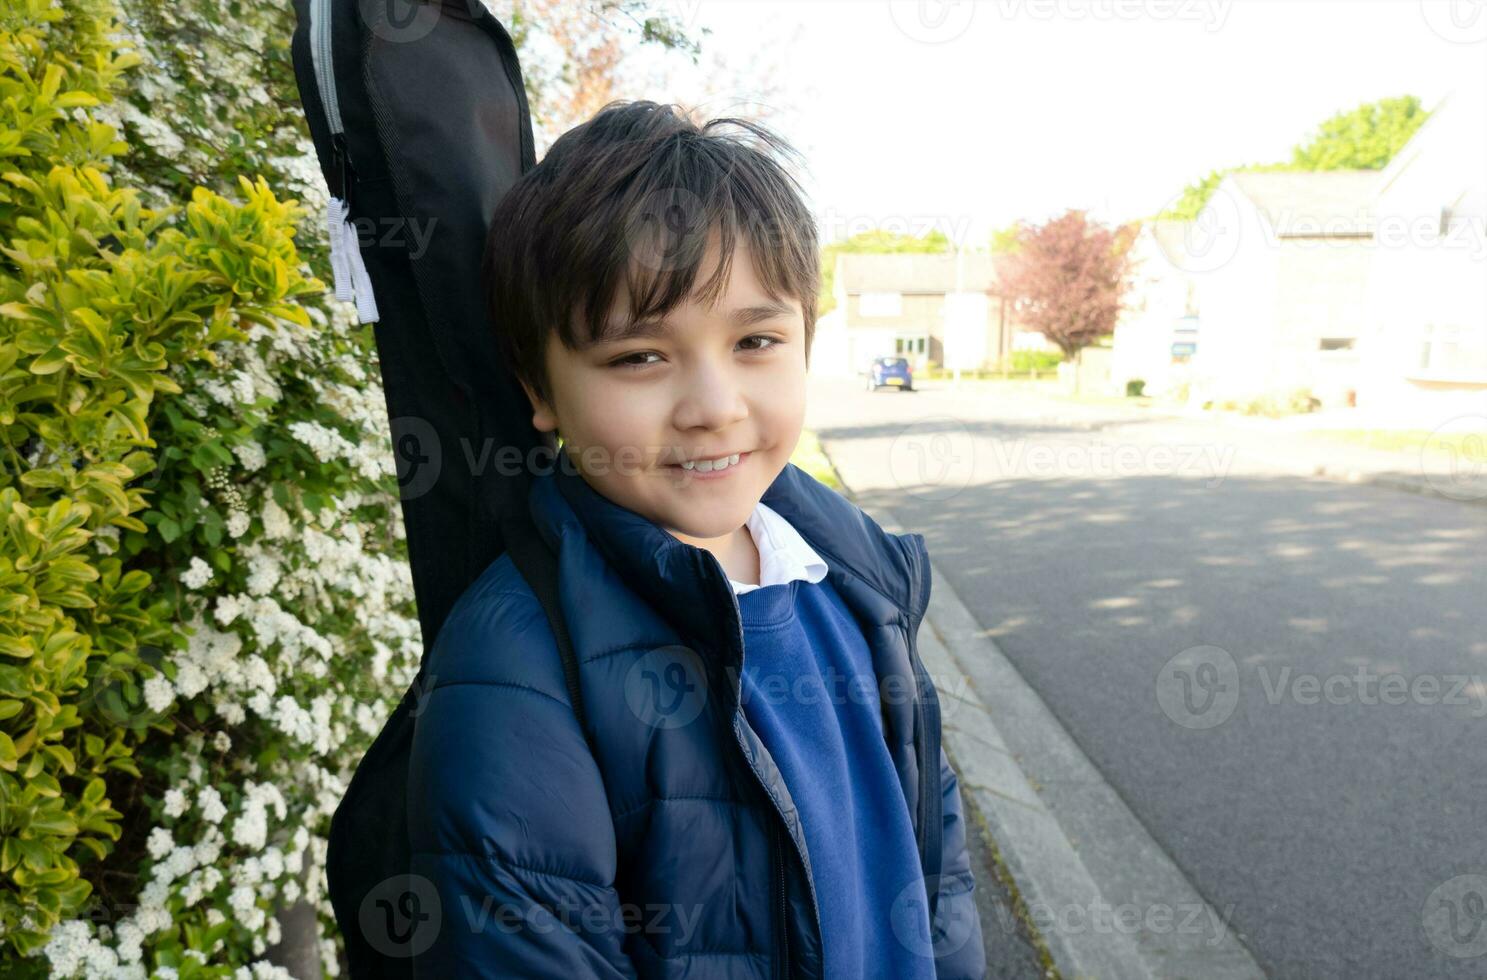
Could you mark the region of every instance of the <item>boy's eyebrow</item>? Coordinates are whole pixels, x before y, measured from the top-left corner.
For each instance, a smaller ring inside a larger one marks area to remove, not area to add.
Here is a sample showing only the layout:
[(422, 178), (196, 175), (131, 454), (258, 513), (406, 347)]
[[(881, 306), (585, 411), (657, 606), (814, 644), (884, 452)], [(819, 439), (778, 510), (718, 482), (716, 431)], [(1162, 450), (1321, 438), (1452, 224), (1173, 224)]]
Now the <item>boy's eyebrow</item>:
[[(593, 347), (637, 339), (669, 335), (671, 325), (665, 320), (649, 319), (630, 324), (623, 324), (613, 321), (606, 324), (604, 331), (594, 342)], [(744, 327), (767, 320), (794, 315), (794, 309), (782, 302), (770, 302), (740, 307), (733, 310), (728, 316), (729, 321), (738, 327)]]

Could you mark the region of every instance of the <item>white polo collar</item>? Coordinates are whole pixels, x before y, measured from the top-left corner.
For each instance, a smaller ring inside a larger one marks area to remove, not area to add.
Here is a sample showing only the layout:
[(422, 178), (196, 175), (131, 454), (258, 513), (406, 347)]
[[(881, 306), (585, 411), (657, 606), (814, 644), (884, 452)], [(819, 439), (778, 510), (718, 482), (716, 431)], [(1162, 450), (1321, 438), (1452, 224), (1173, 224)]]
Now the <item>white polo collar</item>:
[(818, 582), (826, 576), (828, 566), (788, 521), (761, 501), (747, 519), (747, 526), (759, 553), (760, 563), (760, 581), (758, 585), (730, 581), (736, 595), (767, 586), (787, 583), (796, 579), (803, 579), (811, 583)]

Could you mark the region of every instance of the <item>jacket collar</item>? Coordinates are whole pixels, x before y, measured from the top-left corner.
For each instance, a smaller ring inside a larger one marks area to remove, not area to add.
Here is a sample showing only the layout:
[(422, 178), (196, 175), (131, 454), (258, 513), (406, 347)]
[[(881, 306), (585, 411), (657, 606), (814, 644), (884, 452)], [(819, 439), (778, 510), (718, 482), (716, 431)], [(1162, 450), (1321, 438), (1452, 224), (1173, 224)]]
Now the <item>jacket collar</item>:
[[(705, 636), (716, 632), (717, 588), (733, 593), (720, 564), (710, 552), (681, 541), (645, 517), (602, 496), (579, 475), (564, 447), (559, 448), (552, 471), (534, 478), (530, 500), (533, 519), (555, 553), (561, 553), (562, 528), (567, 521), (577, 521), (594, 546), (628, 586), (687, 632)], [(859, 578), (918, 623), (928, 599), (927, 564), (921, 535), (890, 535), (858, 507), (790, 462), (762, 495), (762, 502), (786, 519), (830, 567), (833, 579), (845, 576)]]

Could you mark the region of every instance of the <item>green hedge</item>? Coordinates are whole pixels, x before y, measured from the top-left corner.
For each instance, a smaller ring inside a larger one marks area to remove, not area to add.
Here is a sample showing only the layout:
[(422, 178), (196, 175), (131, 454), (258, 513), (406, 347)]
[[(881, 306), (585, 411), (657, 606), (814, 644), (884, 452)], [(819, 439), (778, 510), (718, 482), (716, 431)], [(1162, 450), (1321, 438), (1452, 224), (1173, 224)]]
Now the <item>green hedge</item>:
[[(150, 168), (116, 130), (130, 70), (140, 62), (111, 3), (10, 0), (0, 25), (0, 319), (0, 931), (6, 961), (29, 953), (32, 975), (213, 977), (277, 975), (261, 958), (279, 936), (276, 910), (306, 900), (330, 923), (323, 887), (324, 833), (351, 769), (416, 667), (420, 652), (383, 400), (368, 342), (307, 271), (294, 239), (307, 215), (295, 199), (278, 200), (264, 179), (235, 178), (237, 201), (203, 187), (178, 186), (181, 203), (152, 209), (142, 202), (171, 195), (119, 179)], [(335, 974), (335, 937), (322, 943), (324, 967)]]

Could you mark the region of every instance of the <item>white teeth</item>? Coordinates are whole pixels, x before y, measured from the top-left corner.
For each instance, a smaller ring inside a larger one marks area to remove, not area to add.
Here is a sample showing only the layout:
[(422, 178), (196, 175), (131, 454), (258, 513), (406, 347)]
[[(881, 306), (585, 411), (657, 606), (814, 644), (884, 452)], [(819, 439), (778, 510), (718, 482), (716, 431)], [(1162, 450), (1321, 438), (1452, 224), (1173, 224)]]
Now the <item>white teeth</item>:
[(690, 471), (694, 469), (698, 472), (710, 472), (723, 469), (738, 462), (741, 454), (733, 454), (715, 461), (706, 460), (696, 461), (688, 461), (681, 464), (682, 468)]

